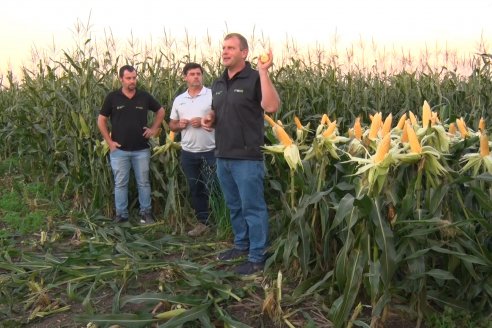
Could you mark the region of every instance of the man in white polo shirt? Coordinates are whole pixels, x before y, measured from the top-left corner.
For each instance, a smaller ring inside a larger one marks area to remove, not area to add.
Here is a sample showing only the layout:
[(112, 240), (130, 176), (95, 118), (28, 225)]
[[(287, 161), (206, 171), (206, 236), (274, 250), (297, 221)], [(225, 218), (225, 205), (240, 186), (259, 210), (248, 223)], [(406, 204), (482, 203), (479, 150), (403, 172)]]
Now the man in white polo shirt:
[(202, 117), (211, 110), (212, 97), (211, 90), (203, 86), (203, 68), (198, 63), (187, 63), (183, 69), (183, 77), (187, 84), (187, 90), (175, 98), (170, 115), (170, 129), (175, 132), (181, 132), (181, 165), (188, 182), (192, 206), (198, 220), (198, 224), (188, 232), (189, 236), (196, 237), (201, 235), (208, 229), (209, 217), (209, 187), (215, 175), (215, 131), (202, 129), (201, 123)]

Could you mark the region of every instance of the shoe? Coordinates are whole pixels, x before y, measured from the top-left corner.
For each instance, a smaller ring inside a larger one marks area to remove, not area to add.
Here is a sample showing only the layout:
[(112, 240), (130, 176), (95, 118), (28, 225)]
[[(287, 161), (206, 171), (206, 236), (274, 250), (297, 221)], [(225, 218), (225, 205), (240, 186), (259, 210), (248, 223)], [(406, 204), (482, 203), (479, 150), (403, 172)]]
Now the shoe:
[(113, 223), (121, 223), (128, 222), (128, 218), (126, 217), (124, 217), (120, 215), (116, 215), (113, 219)]
[(264, 262), (252, 262), (248, 261), (238, 265), (235, 269), (234, 267), (234, 272), (240, 275), (248, 275), (263, 271), (264, 266)]
[(234, 248), (233, 248), (219, 254), (217, 257), (218, 260), (227, 261), (233, 260), (239, 258), (248, 254), (249, 252), (249, 250), (242, 250)]
[(147, 225), (155, 223), (155, 222), (151, 213), (152, 212), (144, 212), (140, 214), (141, 219), (140, 220), (140, 224)]
[(193, 229), (187, 232), (187, 235), (191, 237), (196, 237), (200, 236), (208, 230), (209, 228), (208, 226), (202, 223), (198, 223)]

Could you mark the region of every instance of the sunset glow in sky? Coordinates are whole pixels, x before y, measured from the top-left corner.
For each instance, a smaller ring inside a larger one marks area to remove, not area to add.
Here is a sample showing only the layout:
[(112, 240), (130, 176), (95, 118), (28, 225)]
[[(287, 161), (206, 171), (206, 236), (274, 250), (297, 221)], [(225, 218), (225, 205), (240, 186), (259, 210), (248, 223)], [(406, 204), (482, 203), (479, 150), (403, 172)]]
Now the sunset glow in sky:
[[(90, 19), (91, 33), (104, 40), (104, 32), (111, 31), (115, 38), (125, 40), (132, 36), (143, 41), (161, 38), (165, 32), (178, 38), (185, 33), (200, 40), (207, 35), (220, 41), (225, 32), (238, 32), (248, 36), (254, 32), (280, 44), (288, 38), (306, 46), (315, 45), (330, 46), (336, 37), (339, 46), (347, 46), (360, 40), (375, 41), (379, 46), (413, 48), (433, 47), (437, 44), (461, 51), (473, 53), (478, 51), (478, 45), (481, 40), (492, 41), (492, 0), (371, 0), (295, 0), (251, 0), (243, 2), (228, 0), (186, 0), (174, 1), (152, 0), (131, 1), (87, 0), (45, 0), (41, 1), (17, 0), (2, 2), (2, 18), (0, 22), (0, 74), (5, 73), (6, 69), (16, 67), (29, 61), (33, 47), (40, 49), (49, 48), (53, 43), (58, 48), (70, 47), (73, 42), (75, 23), (79, 20), (85, 23)], [(491, 46), (487, 45), (490, 54)]]

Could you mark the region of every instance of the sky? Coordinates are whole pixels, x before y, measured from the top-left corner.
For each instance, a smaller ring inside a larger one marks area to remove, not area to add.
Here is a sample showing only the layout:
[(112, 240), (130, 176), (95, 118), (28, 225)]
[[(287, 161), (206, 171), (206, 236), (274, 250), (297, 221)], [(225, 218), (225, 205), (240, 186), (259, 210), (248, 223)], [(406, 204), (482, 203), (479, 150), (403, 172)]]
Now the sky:
[(378, 47), (420, 49), (427, 47), (447, 47), (467, 53), (478, 52), (480, 41), (485, 41), (488, 52), (492, 53), (492, 0), (280, 0), (254, 0), (244, 1), (222, 0), (166, 0), (115, 1), (105, 0), (16, 0), (3, 2), (0, 23), (0, 74), (30, 62), (32, 50), (49, 48), (55, 44), (57, 48), (72, 47), (76, 22), (90, 23), (90, 32), (101, 40), (109, 30), (117, 40), (127, 40), (131, 36), (142, 41), (161, 38), (166, 32), (178, 39), (186, 34), (201, 40), (207, 35), (220, 41), (226, 32), (239, 32), (249, 37), (253, 33), (267, 37), (274, 44), (292, 40), (304, 47), (319, 46), (329, 47), (336, 43), (338, 48), (348, 47), (361, 41), (377, 43)]

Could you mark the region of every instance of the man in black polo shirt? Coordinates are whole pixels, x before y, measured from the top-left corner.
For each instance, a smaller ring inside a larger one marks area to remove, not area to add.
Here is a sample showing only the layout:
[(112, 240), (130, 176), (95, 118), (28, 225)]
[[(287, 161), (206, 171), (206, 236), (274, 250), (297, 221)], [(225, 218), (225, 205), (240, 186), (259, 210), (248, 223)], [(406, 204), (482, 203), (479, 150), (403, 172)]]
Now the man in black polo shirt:
[(231, 223), (234, 235), (234, 247), (218, 255), (219, 260), (231, 260), (247, 254), (249, 259), (234, 269), (238, 274), (250, 274), (263, 269), (268, 239), (268, 215), (264, 195), (264, 165), (261, 147), (264, 143), (264, 112), (272, 113), (277, 111), (280, 104), (279, 96), (269, 77), (268, 69), (272, 66), (272, 51), (264, 61), (259, 60), (255, 71), (246, 60), (248, 53), (247, 41), (241, 34), (231, 33), (225, 37), (222, 50), (222, 61), (227, 70), (212, 84), (212, 111), (202, 119), (202, 126), (210, 128), (215, 127), (217, 167), (217, 173), (231, 217)]
[[(128, 185), (130, 173), (130, 169), (133, 169), (137, 185), (140, 209), (141, 223), (146, 224), (154, 223), (151, 208), (151, 191), (149, 174), (150, 166), (150, 150), (148, 139), (157, 135), (165, 114), (164, 109), (157, 100), (148, 93), (136, 88), (137, 73), (134, 67), (126, 65), (119, 69), (119, 77), (122, 87), (118, 90), (109, 93), (105, 99), (99, 115), (97, 124), (100, 131), (110, 148), (110, 160), (113, 173), (115, 186), (114, 190), (115, 198), (116, 215), (114, 219), (116, 223), (128, 221)], [(148, 111), (155, 112), (155, 118), (150, 128), (148, 127), (147, 116)], [(109, 117), (112, 131), (110, 135), (107, 125)]]

